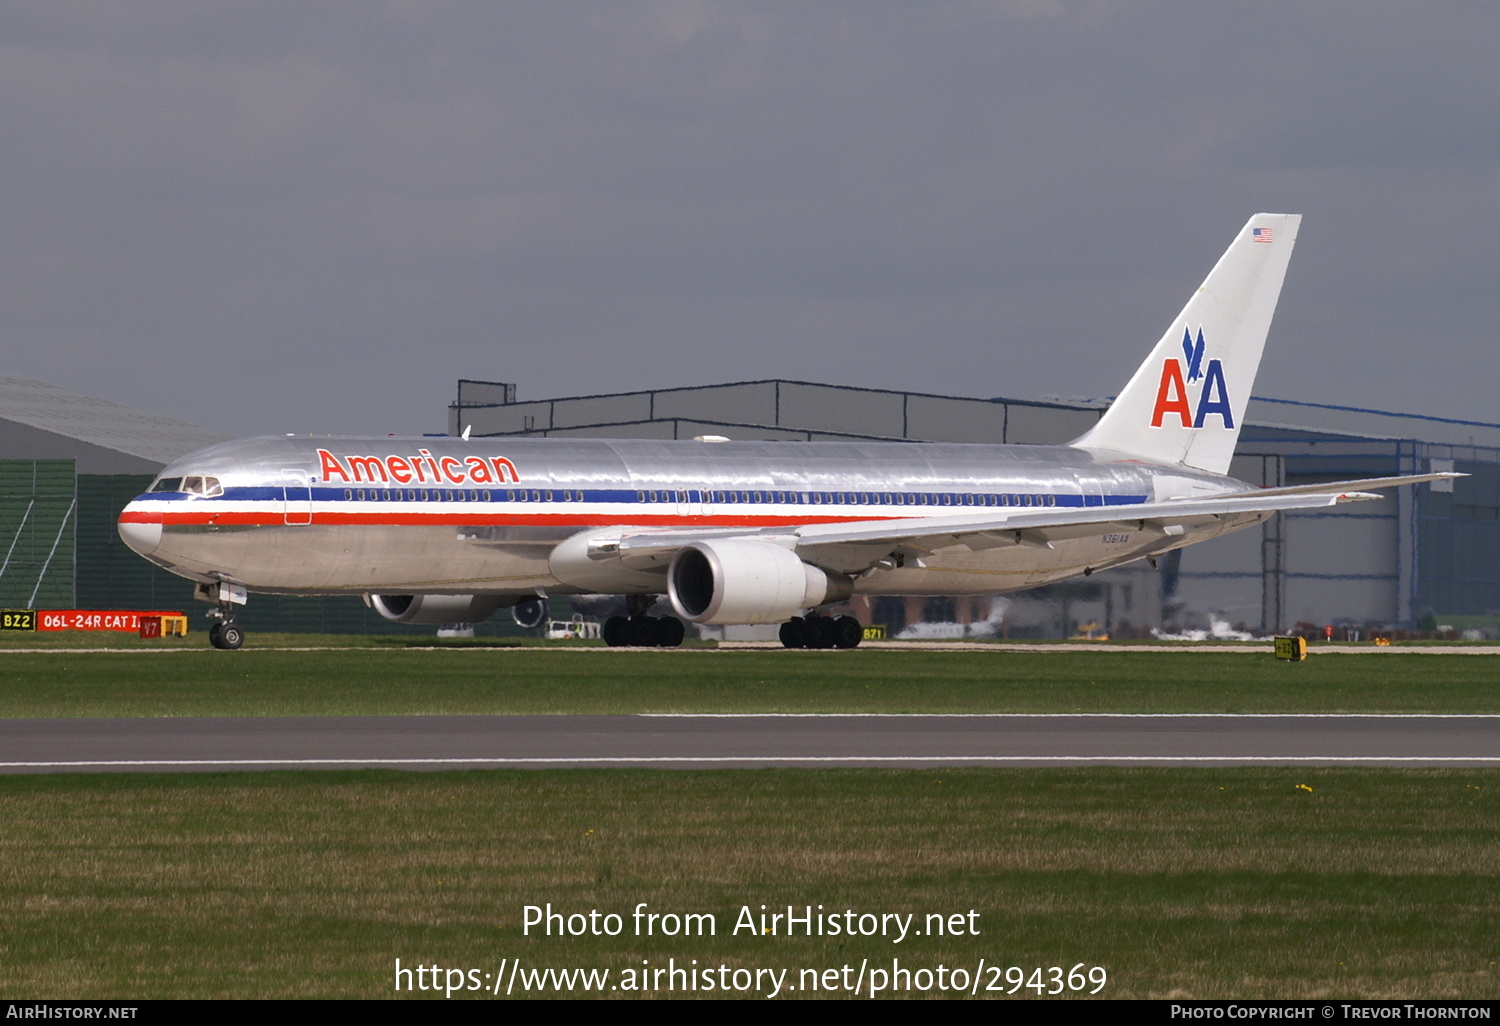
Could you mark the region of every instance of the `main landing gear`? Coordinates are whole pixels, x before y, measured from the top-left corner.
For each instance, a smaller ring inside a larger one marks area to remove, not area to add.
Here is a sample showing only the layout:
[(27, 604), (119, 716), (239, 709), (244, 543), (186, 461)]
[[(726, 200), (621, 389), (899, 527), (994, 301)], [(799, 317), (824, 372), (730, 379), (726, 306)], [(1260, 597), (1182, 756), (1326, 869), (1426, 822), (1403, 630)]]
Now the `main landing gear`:
[(825, 649), (831, 648), (850, 649), (857, 647), (863, 638), (863, 627), (856, 618), (847, 615), (836, 617), (810, 614), (806, 617), (794, 617), (782, 624), (779, 630), (779, 638), (785, 648)]
[(608, 647), (678, 647), (685, 638), (685, 627), (681, 620), (674, 617), (653, 617), (645, 615), (627, 617), (617, 616), (606, 619), (600, 634)]
[(602, 626), (601, 635), (608, 647), (679, 647), (685, 636), (685, 625), (675, 617), (652, 617), (647, 612), (657, 597), (649, 595), (626, 595), (628, 616), (609, 617)]

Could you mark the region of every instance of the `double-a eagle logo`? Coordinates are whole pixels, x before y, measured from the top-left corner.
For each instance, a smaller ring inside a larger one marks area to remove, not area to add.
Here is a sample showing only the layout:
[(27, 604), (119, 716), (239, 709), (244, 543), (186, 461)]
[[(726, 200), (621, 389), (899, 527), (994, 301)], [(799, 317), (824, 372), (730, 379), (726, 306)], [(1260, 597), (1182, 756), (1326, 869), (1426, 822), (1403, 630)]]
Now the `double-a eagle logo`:
[[(1204, 367), (1205, 340), (1201, 326), (1195, 338), (1190, 328), (1185, 328), (1182, 343), (1184, 358), (1169, 357), (1164, 362), (1151, 420), (1151, 427), (1162, 427), (1168, 417), (1176, 417), (1183, 428), (1202, 428), (1208, 415), (1218, 415), (1224, 428), (1232, 429), (1234, 425), (1222, 364), (1219, 359), (1210, 359)], [(1189, 402), (1189, 385), (1198, 385), (1196, 407)]]

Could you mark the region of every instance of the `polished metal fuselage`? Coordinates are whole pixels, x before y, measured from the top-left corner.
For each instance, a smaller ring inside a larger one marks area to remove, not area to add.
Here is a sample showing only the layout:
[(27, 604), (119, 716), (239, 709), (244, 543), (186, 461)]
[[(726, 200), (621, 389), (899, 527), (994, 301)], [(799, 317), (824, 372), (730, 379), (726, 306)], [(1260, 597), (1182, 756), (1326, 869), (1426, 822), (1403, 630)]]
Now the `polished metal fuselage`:
[(1120, 522), (1058, 533), (1044, 545), (1014, 545), (977, 551), (960, 543), (894, 562), (876, 547), (831, 547), (818, 562), (855, 577), (855, 592), (874, 595), (996, 593), (1038, 586), (1247, 527), (1269, 515), (1250, 512), (1207, 519), (1167, 538), (1129, 520), (1131, 504), (1251, 491), (1244, 482), (1184, 468), (1150, 465), (1116, 454), (1059, 446), (852, 442), (705, 442), (523, 438), (485, 439), (268, 437), (225, 443), (191, 454), (165, 469), (160, 478), (213, 477), (223, 488), (218, 496), (148, 491), (121, 514), (121, 533), (134, 549), (174, 573), (201, 582), (228, 580), (254, 591), (290, 594), (501, 594), (665, 591), (665, 574), (600, 564), (580, 578), (552, 557), (557, 546), (574, 535), (627, 530), (725, 530), (749, 535), (787, 533), (805, 524), (894, 520), (1053, 506), (1120, 506)]

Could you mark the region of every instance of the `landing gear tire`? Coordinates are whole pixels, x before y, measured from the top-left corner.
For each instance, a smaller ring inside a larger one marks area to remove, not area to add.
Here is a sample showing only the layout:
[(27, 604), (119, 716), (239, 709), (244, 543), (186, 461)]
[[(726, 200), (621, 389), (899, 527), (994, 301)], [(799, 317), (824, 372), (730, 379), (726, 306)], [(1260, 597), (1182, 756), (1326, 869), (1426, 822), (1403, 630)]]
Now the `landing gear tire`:
[(842, 649), (852, 649), (858, 646), (863, 639), (863, 628), (859, 621), (853, 616), (843, 615), (833, 621), (833, 643), (835, 647)]
[(602, 639), (608, 647), (623, 647), (629, 644), (628, 635), (630, 622), (626, 617), (614, 616), (606, 620), (601, 630)]
[(805, 638), (804, 621), (802, 617), (793, 617), (781, 625), (778, 632), (780, 641), (785, 648), (794, 649), (803, 647)]
[(686, 628), (682, 621), (674, 617), (663, 617), (657, 621), (656, 640), (657, 646), (671, 648), (680, 646), (684, 639)]
[(629, 617), (614, 616), (606, 620), (601, 630), (601, 636), (608, 647), (678, 647), (685, 638), (686, 629), (682, 621), (674, 617), (650, 617), (643, 614)]
[(835, 642), (834, 621), (828, 616), (808, 616), (803, 623), (804, 647), (818, 650), (832, 648)]
[(631, 616), (627, 621), (626, 628), (626, 644), (631, 647), (655, 647), (657, 633), (655, 619), (648, 616)]
[(606, 621), (601, 633), (607, 645), (614, 647), (678, 647), (685, 638), (686, 629), (682, 621), (674, 617), (655, 617), (639, 615), (630, 617), (613, 617)]
[(237, 650), (243, 645), (244, 633), (234, 622), (230, 621), (216, 623), (211, 626), (209, 633), (209, 639), (212, 646), (222, 650)]

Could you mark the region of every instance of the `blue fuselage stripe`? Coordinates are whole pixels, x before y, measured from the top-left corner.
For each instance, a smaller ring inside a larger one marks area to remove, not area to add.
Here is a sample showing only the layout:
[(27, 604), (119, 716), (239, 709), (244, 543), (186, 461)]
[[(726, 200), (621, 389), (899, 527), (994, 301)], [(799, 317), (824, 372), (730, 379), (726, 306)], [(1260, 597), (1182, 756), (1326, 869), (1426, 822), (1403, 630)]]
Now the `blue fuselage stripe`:
[(142, 493), (136, 501), (257, 502), (310, 499), (322, 504), (367, 501), (524, 503), (528, 505), (557, 504), (615, 504), (676, 505), (682, 501), (726, 506), (755, 505), (915, 507), (921, 509), (964, 507), (969, 508), (1103, 507), (1145, 504), (1148, 495), (1057, 494), (1044, 492), (922, 492), (818, 491), (749, 489), (715, 491), (659, 489), (582, 489), (559, 486), (548, 488), (497, 488), (331, 487), (292, 488), (289, 496), (281, 486), (228, 487), (219, 495), (206, 497), (177, 492)]

